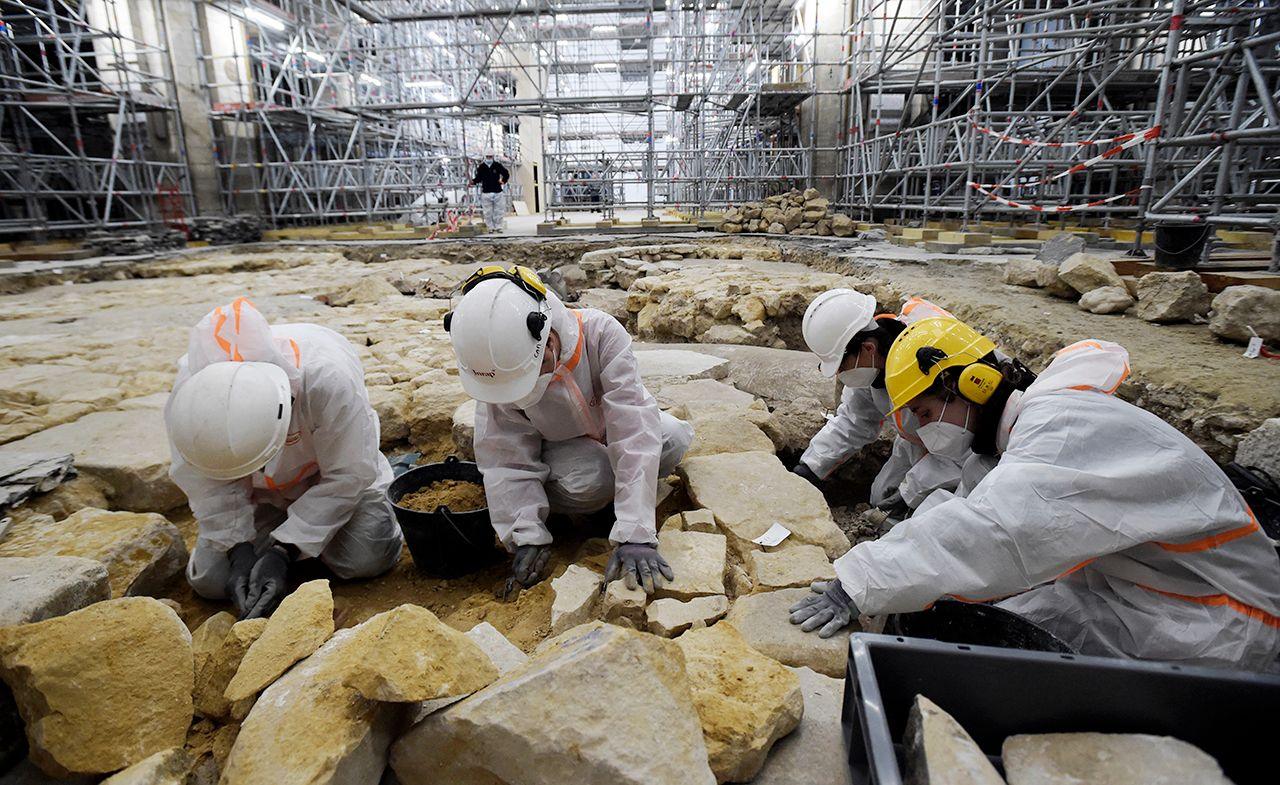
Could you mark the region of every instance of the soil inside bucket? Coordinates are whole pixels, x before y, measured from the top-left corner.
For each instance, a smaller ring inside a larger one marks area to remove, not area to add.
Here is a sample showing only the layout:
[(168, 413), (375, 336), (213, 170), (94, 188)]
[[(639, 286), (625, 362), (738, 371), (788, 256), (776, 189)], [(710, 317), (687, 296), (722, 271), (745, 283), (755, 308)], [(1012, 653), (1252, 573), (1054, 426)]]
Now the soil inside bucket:
[(439, 506), (444, 506), (453, 512), (465, 512), (484, 509), (487, 505), (483, 486), (477, 483), (461, 480), (448, 479), (436, 481), (418, 490), (402, 496), (397, 503), (401, 507), (420, 512), (434, 512)]

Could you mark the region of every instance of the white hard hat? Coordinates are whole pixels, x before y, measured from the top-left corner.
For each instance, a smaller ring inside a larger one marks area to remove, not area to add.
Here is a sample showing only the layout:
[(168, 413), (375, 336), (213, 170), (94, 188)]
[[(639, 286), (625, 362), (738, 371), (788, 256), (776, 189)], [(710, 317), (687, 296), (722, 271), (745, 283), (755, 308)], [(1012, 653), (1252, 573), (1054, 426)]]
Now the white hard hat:
[(250, 475), (274, 458), (285, 444), (291, 418), (291, 395), (288, 377), (283, 369), (271, 363), (226, 361), (210, 364), (190, 377), (173, 393), (166, 414), (166, 422), (173, 445), (182, 458), (198, 472), (215, 480), (234, 480)]
[(874, 297), (854, 290), (841, 288), (823, 292), (809, 304), (802, 321), (802, 332), (808, 348), (820, 358), (820, 370), (826, 377), (834, 377), (839, 370), (847, 346), (854, 335), (875, 325), (874, 321), (876, 302)]
[(486, 157), (494, 157), (496, 153), (495, 152), (494, 148), (485, 148), (483, 154)]
[(448, 327), (464, 390), (476, 400), (496, 404), (512, 403), (528, 395), (536, 385), (551, 329), (548, 303), (508, 279), (481, 280), (466, 292), (450, 317)]

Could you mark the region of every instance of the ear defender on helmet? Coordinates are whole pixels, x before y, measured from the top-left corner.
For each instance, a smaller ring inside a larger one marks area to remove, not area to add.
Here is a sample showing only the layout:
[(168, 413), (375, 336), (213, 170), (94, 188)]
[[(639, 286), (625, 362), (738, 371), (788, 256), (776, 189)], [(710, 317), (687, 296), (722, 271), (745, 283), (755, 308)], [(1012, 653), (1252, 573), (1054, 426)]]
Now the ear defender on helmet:
[(530, 312), (526, 319), (526, 324), (529, 331), (535, 340), (540, 340), (542, 331), (548, 319), (547, 313), (539, 312)]
[(451, 324), (453, 316), (453, 312), (449, 311), (444, 315), (443, 319), (443, 323), (445, 331), (449, 332), (451, 328)]
[(967, 400), (975, 404), (981, 405), (986, 403), (992, 396), (1003, 380), (1003, 374), (997, 369), (983, 363), (974, 363), (962, 368), (957, 385), (959, 393)]

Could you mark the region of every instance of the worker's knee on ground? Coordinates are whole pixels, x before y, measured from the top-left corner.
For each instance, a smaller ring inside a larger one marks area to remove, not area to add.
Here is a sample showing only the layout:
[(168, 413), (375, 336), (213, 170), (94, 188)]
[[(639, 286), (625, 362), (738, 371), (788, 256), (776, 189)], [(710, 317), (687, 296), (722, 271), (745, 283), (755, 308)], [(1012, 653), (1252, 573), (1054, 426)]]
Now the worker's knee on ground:
[(593, 512), (606, 506), (614, 497), (614, 477), (607, 450), (603, 445), (588, 439), (574, 439), (569, 441), (548, 444), (544, 449), (543, 459), (549, 468), (549, 477), (545, 488), (552, 508), (562, 512)]
[(363, 495), (350, 521), (342, 527), (319, 557), (337, 578), (346, 579), (374, 577), (391, 569), (399, 559), (402, 546), (402, 536), (391, 506), (381, 491), (372, 489)]
[(661, 420), (663, 435), (663, 444), (659, 467), (659, 477), (670, 475), (689, 449), (694, 435), (694, 430), (692, 425), (663, 411), (661, 415)]
[(211, 600), (222, 600), (227, 599), (226, 583), (229, 576), (229, 562), (226, 553), (218, 551), (203, 541), (198, 541), (190, 556), (186, 570), (187, 579), (194, 592), (203, 598)]

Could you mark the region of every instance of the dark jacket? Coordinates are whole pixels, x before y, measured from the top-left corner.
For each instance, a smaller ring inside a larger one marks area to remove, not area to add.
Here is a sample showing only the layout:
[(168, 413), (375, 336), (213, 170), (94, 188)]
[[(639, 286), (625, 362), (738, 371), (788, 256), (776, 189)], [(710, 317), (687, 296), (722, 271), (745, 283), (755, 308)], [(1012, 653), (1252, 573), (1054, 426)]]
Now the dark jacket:
[(476, 170), (476, 173), (472, 181), (473, 184), (480, 184), (484, 193), (499, 193), (503, 191), (503, 186), (509, 178), (509, 173), (502, 164), (495, 160), (492, 164), (480, 163)]

